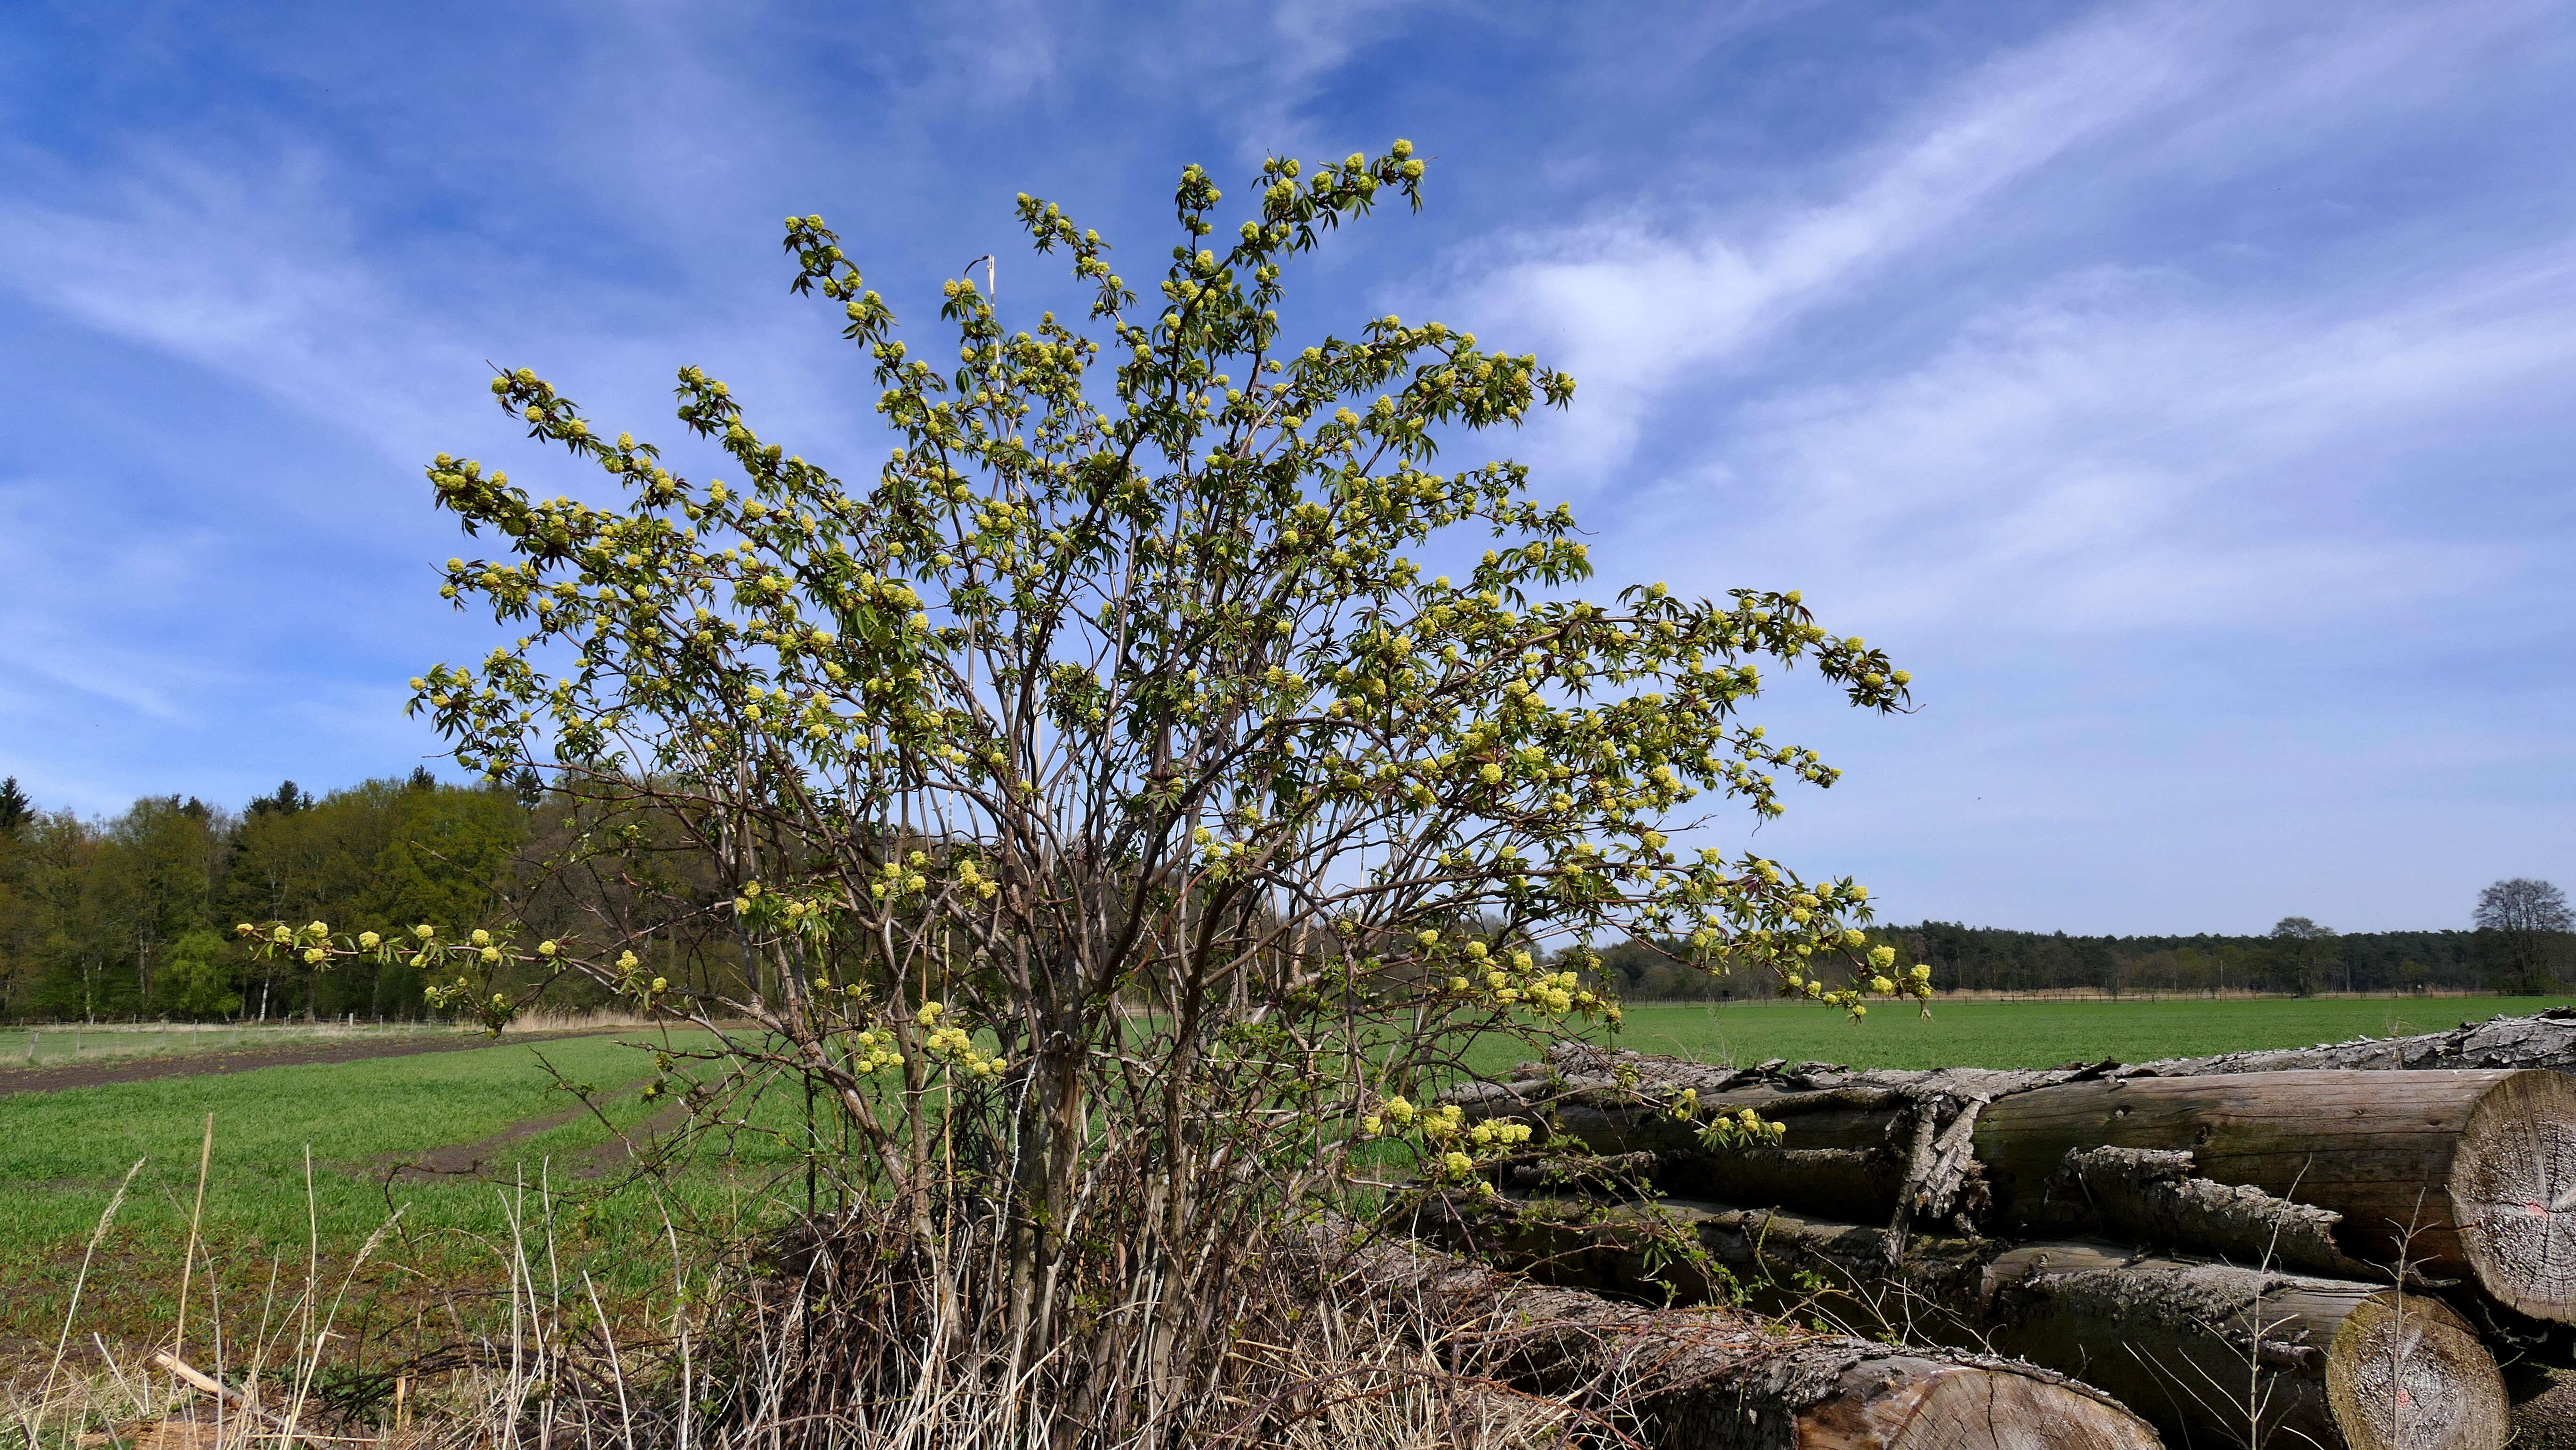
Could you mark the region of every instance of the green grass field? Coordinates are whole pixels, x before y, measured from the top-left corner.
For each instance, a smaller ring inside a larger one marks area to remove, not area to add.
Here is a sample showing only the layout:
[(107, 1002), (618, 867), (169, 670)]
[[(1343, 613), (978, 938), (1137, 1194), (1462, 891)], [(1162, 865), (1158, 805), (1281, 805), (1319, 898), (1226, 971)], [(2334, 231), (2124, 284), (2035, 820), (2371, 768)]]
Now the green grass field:
[[(89, 1277), (81, 1321), (142, 1328), (170, 1321), (193, 1201), (206, 1116), (214, 1115), (214, 1147), (206, 1181), (203, 1236), (226, 1293), (255, 1296), (273, 1264), (296, 1285), (316, 1244), (328, 1280), (399, 1207), (402, 1218), (377, 1255), (399, 1280), (412, 1272), (458, 1284), (502, 1280), (514, 1216), (542, 1221), (549, 1206), (539, 1188), (551, 1180), (560, 1256), (613, 1288), (636, 1293), (670, 1281), (669, 1257), (634, 1251), (663, 1243), (661, 1206), (646, 1192), (605, 1193), (614, 1175), (576, 1176), (602, 1165), (588, 1150), (614, 1143), (610, 1129), (588, 1113), (496, 1148), (497, 1179), (527, 1183), (526, 1195), (471, 1178), (383, 1181), (386, 1164), (582, 1107), (574, 1095), (555, 1089), (543, 1064), (599, 1090), (593, 1098), (612, 1124), (627, 1129), (651, 1114), (639, 1091), (651, 1060), (622, 1037), (600, 1036), (0, 1097), (0, 1346), (19, 1352), (58, 1329), (87, 1243), (127, 1169), (142, 1162)], [(667, 1197), (676, 1213), (720, 1217), (761, 1208), (743, 1197), (789, 1162), (777, 1144), (750, 1137), (731, 1174), (690, 1174)]]
[[(672, 1281), (662, 1209), (725, 1227), (776, 1215), (802, 1194), (784, 1146), (759, 1136), (739, 1138), (732, 1158), (701, 1162), (657, 1194), (582, 1174), (612, 1134), (585, 1111), (495, 1150), (500, 1180), (526, 1182), (527, 1193), (468, 1178), (384, 1182), (384, 1165), (579, 1108), (540, 1065), (597, 1088), (593, 1101), (621, 1129), (651, 1113), (638, 1091), (650, 1060), (623, 1040), (649, 1036), (630, 1033), (0, 1097), (0, 1361), (51, 1346), (98, 1215), (131, 1165), (143, 1163), (91, 1273), (79, 1321), (137, 1337), (170, 1323), (207, 1113), (216, 1121), (203, 1234), (231, 1313), (252, 1311), (270, 1274), (296, 1285), (316, 1244), (326, 1280), (399, 1208), (402, 1219), (361, 1299), (364, 1314), (414, 1313), (431, 1289), (503, 1283), (514, 1217), (542, 1221), (549, 1206), (536, 1186), (552, 1179), (555, 1273), (593, 1272), (611, 1296), (643, 1305)], [(2435, 1030), (2469, 1019), (2537, 1010), (2561, 999), (2557, 998), (1936, 1003), (1929, 1016), (1885, 1005), (1860, 1021), (1802, 1003), (1630, 1007), (1622, 1045), (1716, 1062), (1808, 1059), (1876, 1066), (2038, 1066), (2111, 1057), (2129, 1061)], [(1498, 1075), (1531, 1054), (1526, 1045), (1494, 1039), (1468, 1054), (1477, 1071)], [(787, 1128), (797, 1105), (774, 1097), (754, 1117)], [(543, 1223), (529, 1235), (543, 1253)]]
[[(1616, 1042), (1629, 1048), (1739, 1066), (1777, 1058), (1879, 1067), (1924, 1068), (1940, 1066), (2039, 1067), (2107, 1058), (2134, 1061), (2437, 1031), (2501, 1014), (2524, 1014), (2565, 1003), (2567, 998), (2454, 998), (1935, 1002), (1928, 1017), (1908, 1007), (1882, 1004), (1860, 1020), (1807, 1004), (1782, 1002), (1632, 1006)], [(1528, 1053), (1499, 1042), (1470, 1058), (1480, 1071), (1499, 1072)]]

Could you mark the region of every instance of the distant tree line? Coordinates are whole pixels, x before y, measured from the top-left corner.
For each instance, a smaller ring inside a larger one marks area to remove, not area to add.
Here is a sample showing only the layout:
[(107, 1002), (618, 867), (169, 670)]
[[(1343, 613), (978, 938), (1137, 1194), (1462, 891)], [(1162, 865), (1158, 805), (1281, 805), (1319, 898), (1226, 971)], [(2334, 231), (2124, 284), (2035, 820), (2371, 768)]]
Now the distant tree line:
[[(325, 921), (337, 930), (400, 931), (421, 922), (455, 934), (516, 921), (539, 935), (577, 934), (623, 912), (637, 882), (552, 874), (543, 865), (573, 833), (601, 824), (584, 802), (528, 785), (516, 789), (452, 787), (419, 770), (316, 796), (289, 780), (236, 813), (188, 796), (146, 796), (110, 820), (36, 809), (13, 778), (0, 783), (0, 1019), (418, 1018), (425, 1013), (420, 972), (403, 962), (339, 961), (316, 972), (293, 953), (258, 954), (238, 937), (238, 923)], [(727, 942), (673, 938), (655, 956), (656, 970), (680, 980), (728, 970)], [(705, 864), (680, 860), (652, 889), (686, 898), (711, 891), (693, 883)], [(555, 993), (560, 1006), (587, 1005), (599, 992), (567, 984)], [(614, 830), (650, 830), (629, 820)]]
[(290, 781), (235, 813), (187, 796), (147, 796), (110, 820), (34, 810), (13, 778), (0, 791), (0, 1015), (16, 1018), (418, 1016), (422, 1009), (419, 975), (401, 964), (310, 973), (289, 953), (264, 962), (239, 947), (233, 927), (240, 921), (437, 922), (466, 927), (485, 918), (531, 832), (532, 807), (506, 791), (451, 788), (421, 771), (315, 797)]
[[(2250, 992), (2282, 994), (2495, 991), (2546, 995), (2576, 985), (2576, 928), (2562, 893), (2546, 882), (2518, 879), (2497, 883), (2482, 894), (2470, 929), (2340, 934), (2305, 917), (2285, 917), (2264, 935), (2083, 936), (1929, 921), (1873, 930), (1873, 943), (1894, 946), (1900, 965), (1930, 964), (1937, 989), (2010, 992), (2095, 991), (2113, 995)], [(1756, 974), (1705, 977), (1648, 943), (1626, 943), (1603, 953), (1602, 976), (1621, 995), (1638, 1000), (1715, 1000), (1771, 993)]]
[[(451, 787), (418, 770), (315, 797), (290, 780), (235, 814), (192, 797), (147, 796), (111, 820), (36, 810), (14, 779), (0, 781), (0, 1018), (421, 1017), (420, 973), (401, 963), (356, 962), (310, 972), (290, 953), (267, 958), (244, 949), (233, 928), (240, 922), (324, 920), (337, 928), (399, 929), (423, 921), (452, 932), (516, 921), (541, 934), (570, 934), (623, 915), (645, 893), (664, 903), (713, 893), (712, 864), (671, 852), (655, 881), (561, 878), (542, 866), (574, 832), (602, 826), (581, 801), (536, 788)], [(2520, 877), (2487, 887), (2467, 929), (2342, 934), (2304, 917), (2285, 917), (2266, 935), (2080, 936), (1932, 921), (1872, 930), (1870, 944), (1894, 947), (1899, 968), (1930, 964), (1937, 989), (2018, 992), (2077, 990), (2119, 994), (2554, 991), (2576, 985), (2576, 921), (2557, 886)], [(1709, 1000), (1772, 995), (1776, 978), (1762, 970), (1711, 977), (1654, 944), (1628, 941), (1603, 951), (1596, 981), (1630, 1000)], [(735, 946), (723, 932), (668, 933), (653, 968), (675, 980), (709, 981), (737, 970)], [(597, 993), (566, 985), (562, 1004), (586, 1005)], [(651, 824), (621, 818), (613, 829), (650, 832)]]

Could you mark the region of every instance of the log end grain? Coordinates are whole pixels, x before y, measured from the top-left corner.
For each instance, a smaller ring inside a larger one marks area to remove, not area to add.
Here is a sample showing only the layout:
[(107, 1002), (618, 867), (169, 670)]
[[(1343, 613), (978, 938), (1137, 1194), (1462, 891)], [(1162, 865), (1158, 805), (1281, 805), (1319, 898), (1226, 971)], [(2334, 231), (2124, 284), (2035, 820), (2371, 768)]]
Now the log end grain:
[(2450, 1193), (2462, 1215), (2460, 1248), (2481, 1287), (2502, 1304), (2538, 1319), (2576, 1323), (2576, 1078), (2559, 1072), (2527, 1071), (2512, 1073), (2481, 1101), (2464, 1129), (2450, 1177)]
[(2350, 1450), (2493, 1450), (2506, 1444), (2511, 1432), (2511, 1406), (2501, 1374), (2471, 1326), (2438, 1300), (2391, 1290), (2372, 1296), (2349, 1315), (2326, 1353), (2326, 1394)]
[(2550, 1071), (2300, 1071), (2070, 1083), (2008, 1097), (1987, 1107), (1977, 1122), (1977, 1148), (2003, 1205), (2002, 1228), (2023, 1233), (2051, 1217), (2046, 1199), (2070, 1150), (2104, 1147), (2190, 1151), (2197, 1175), (2221, 1185), (2242, 1185), (2334, 1213), (2333, 1248), (2388, 1275), (2402, 1263), (2410, 1274), (2470, 1280), (2491, 1301), (2540, 1320), (2576, 1323), (2576, 1078)]
[(1890, 1357), (1854, 1366), (1834, 1393), (1805, 1411), (1793, 1441), (1803, 1450), (2021, 1450), (2154, 1450), (2162, 1443), (2147, 1425), (2101, 1398), (2070, 1386), (2023, 1375), (1908, 1357)]

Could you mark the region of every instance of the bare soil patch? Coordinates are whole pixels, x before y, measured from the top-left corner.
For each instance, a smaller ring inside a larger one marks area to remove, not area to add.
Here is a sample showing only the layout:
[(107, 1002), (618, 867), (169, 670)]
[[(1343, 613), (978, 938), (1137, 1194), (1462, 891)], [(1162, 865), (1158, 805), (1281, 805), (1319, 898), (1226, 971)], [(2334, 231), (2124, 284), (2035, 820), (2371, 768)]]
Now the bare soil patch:
[(272, 1067), (346, 1062), (436, 1052), (460, 1051), (632, 1030), (621, 1026), (512, 1035), (497, 1039), (479, 1034), (374, 1040), (313, 1041), (242, 1050), (176, 1055), (141, 1061), (117, 1061), (28, 1069), (0, 1069), (0, 1096), (114, 1084), (249, 1071)]
[[(382, 1156), (357, 1167), (370, 1178), (394, 1183), (423, 1181), (449, 1177), (485, 1177), (490, 1166), (511, 1146), (589, 1115), (594, 1109), (586, 1103), (514, 1123), (484, 1137), (426, 1151)], [(686, 1104), (674, 1102), (609, 1138), (564, 1156), (557, 1163), (574, 1179), (595, 1179), (654, 1156), (667, 1136), (686, 1124)], [(603, 1098), (623, 1092), (645, 1079), (640, 1078), (597, 1094)]]

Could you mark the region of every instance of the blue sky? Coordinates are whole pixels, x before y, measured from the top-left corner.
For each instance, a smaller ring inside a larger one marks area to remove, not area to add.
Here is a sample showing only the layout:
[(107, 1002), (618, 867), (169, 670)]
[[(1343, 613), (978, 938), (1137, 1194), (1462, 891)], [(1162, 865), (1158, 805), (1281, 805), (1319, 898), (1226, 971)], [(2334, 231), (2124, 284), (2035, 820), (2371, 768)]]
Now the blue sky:
[(1758, 837), (1766, 854), (1870, 882), (1889, 915), (2083, 931), (2251, 931), (2294, 912), (2349, 930), (2463, 925), (2478, 886), (2505, 874), (2576, 882), (2576, 487), (2576, 13), (2561, 5), (1818, 3), (1596, 6), (1336, 0), (1240, 5), (59, 5), (16, 0), (0, 30), (0, 765), (48, 805), (109, 813), (147, 791), (241, 802), (285, 776), (321, 788), (410, 768), (436, 744), (398, 711), (410, 674), (487, 649), (492, 630), (439, 604), (433, 565), (462, 549), (418, 470), (440, 448), (487, 459), (547, 493), (579, 482), (489, 405), (485, 361), (538, 368), (607, 425), (670, 441), (669, 374), (689, 362), (731, 381), (770, 435), (856, 474), (878, 448), (865, 377), (821, 307), (785, 294), (779, 217), (820, 211), (903, 315), (924, 322), (964, 258), (1000, 249), (1002, 298), (1032, 308), (1071, 292), (1013, 243), (1012, 195), (1056, 198), (1143, 269), (1170, 245), (1170, 180), (1190, 160), (1238, 186), (1267, 151), (1332, 158), (1408, 136), (1432, 162), (1429, 209), (1351, 231), (1296, 280), (1318, 326), (1385, 312), (1437, 317), (1574, 371), (1578, 404), (1502, 443), (1587, 522), (1604, 583), (1800, 587), (1828, 625), (1884, 645), (1917, 676), (1918, 714), (1852, 717), (1791, 676), (1763, 716), (1847, 770)]

